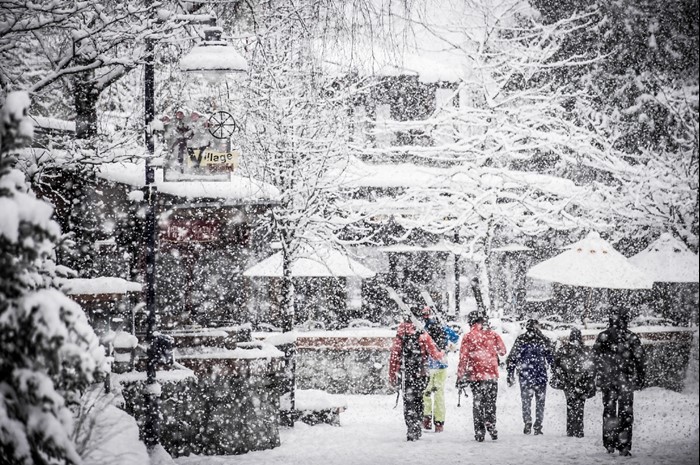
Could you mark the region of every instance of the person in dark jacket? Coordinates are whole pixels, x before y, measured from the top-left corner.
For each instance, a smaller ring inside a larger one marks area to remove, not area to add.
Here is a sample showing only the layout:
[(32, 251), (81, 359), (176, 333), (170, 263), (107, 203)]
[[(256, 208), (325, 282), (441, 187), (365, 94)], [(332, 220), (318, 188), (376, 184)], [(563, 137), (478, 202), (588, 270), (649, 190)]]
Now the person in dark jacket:
[(551, 366), (553, 359), (552, 342), (539, 330), (539, 321), (532, 319), (527, 322), (526, 332), (517, 337), (506, 361), (508, 375), (507, 380), (509, 387), (515, 383), (515, 374), (518, 373), (520, 385), (522, 408), (522, 414), (525, 434), (530, 434), (533, 427), (531, 412), (532, 397), (535, 396), (536, 412), (534, 427), (534, 435), (542, 434), (542, 430), (548, 377), (547, 366)]
[(563, 344), (556, 352), (552, 369), (552, 379), (557, 381), (556, 388), (563, 389), (566, 400), (567, 412), (566, 431), (567, 435), (580, 438), (584, 436), (583, 422), (585, 401), (595, 395), (594, 366), (590, 351), (584, 345), (581, 331), (577, 328), (572, 328), (570, 333), (569, 340)]
[(624, 309), (616, 309), (610, 317), (608, 328), (599, 334), (593, 347), (593, 352), (596, 370), (596, 383), (602, 392), (603, 408), (603, 443), (608, 453), (614, 453), (617, 449), (622, 456), (631, 455), (632, 439), (634, 390), (641, 389), (645, 382), (645, 357), (640, 338), (628, 329), (629, 313)]
[(429, 377), (427, 365), (429, 356), (436, 360), (444, 360), (444, 354), (437, 347), (428, 333), (422, 328), (417, 328), (409, 315), (405, 315), (405, 319), (399, 326), (391, 348), (389, 364), (389, 384), (396, 389), (403, 389), (404, 418), (407, 428), (407, 441), (415, 441), (421, 437), (421, 423), (423, 412), (423, 392), (428, 385)]

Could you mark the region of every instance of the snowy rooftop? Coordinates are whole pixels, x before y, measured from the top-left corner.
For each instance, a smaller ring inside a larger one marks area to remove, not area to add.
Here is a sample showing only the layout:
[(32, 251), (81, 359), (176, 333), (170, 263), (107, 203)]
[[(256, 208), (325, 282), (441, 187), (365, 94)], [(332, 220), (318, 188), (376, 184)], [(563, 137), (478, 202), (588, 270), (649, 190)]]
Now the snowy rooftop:
[[(317, 250), (310, 250), (300, 253), (299, 257), (292, 262), (292, 276), (299, 277), (353, 277), (370, 278), (376, 275), (373, 271), (339, 251), (325, 248)], [(253, 266), (244, 272), (244, 276), (252, 277), (256, 276), (265, 277), (282, 277), (282, 253), (279, 252)]]
[(75, 132), (76, 128), (75, 122), (56, 118), (37, 116), (30, 116), (29, 118), (33, 123), (35, 128), (39, 129), (43, 129), (56, 130), (70, 132)]
[(461, 246), (452, 243), (442, 242), (423, 246), (419, 245), (397, 244), (379, 247), (376, 249), (386, 252), (404, 253), (407, 252), (447, 252), (454, 253), (457, 251), (461, 251)]
[(63, 288), (68, 295), (88, 295), (111, 294), (126, 294), (132, 292), (140, 292), (142, 287), (140, 283), (129, 281), (116, 277), (100, 277), (96, 278), (80, 278), (68, 279), (63, 283)]
[(503, 246), (491, 249), (492, 252), (514, 252), (527, 251), (532, 250), (531, 248), (517, 243), (512, 243), (514, 244), (510, 244)]
[(569, 180), (552, 176), (530, 172), (470, 166), (466, 167), (459, 166), (444, 168), (421, 166), (411, 163), (388, 163), (380, 164), (366, 163), (354, 157), (349, 160), (346, 166), (338, 167), (338, 171), (331, 175), (337, 177), (338, 186), (349, 188), (366, 187), (389, 188), (401, 187), (434, 188), (447, 188), (459, 191), (470, 191), (478, 187), (485, 188), (517, 189), (522, 188), (535, 188), (545, 193), (568, 198), (579, 194), (583, 195), (585, 190)]
[(247, 343), (238, 343), (236, 349), (229, 349), (213, 347), (195, 347), (179, 348), (175, 349), (175, 359), (264, 359), (279, 358), (284, 357), (284, 353), (277, 349), (274, 345), (258, 341)]
[[(195, 376), (192, 370), (185, 368), (179, 368), (181, 369), (167, 370), (160, 370), (156, 372), (156, 379), (160, 382), (172, 382), (176, 383), (188, 378), (194, 378)], [(130, 371), (132, 372), (118, 373), (112, 373), (110, 376), (113, 383), (129, 383), (146, 380), (147, 376), (146, 371)]]
[[(223, 181), (183, 181), (171, 182), (163, 180), (163, 172), (161, 168), (155, 168), (155, 183), (159, 192), (179, 197), (191, 199), (217, 199), (226, 201), (247, 202), (275, 201), (279, 196), (279, 191), (273, 186), (247, 177), (231, 174), (230, 182)], [(104, 179), (137, 187), (143, 187), (145, 183), (145, 166), (144, 162), (133, 163), (125, 162), (123, 163), (111, 163), (101, 165), (98, 176)]]

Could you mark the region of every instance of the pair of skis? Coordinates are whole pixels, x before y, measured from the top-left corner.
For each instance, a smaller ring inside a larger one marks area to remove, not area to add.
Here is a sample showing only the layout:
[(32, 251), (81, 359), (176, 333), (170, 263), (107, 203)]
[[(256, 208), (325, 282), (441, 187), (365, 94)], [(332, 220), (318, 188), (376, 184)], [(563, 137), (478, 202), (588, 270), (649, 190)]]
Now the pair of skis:
[[(425, 326), (423, 322), (419, 320), (405, 303), (398, 293), (390, 286), (384, 286), (384, 288), (388, 293), (390, 298), (395, 301), (402, 312), (410, 316), (411, 319), (416, 328), (421, 330), (425, 330)], [(422, 289), (420, 293), (427, 305), (439, 316), (437, 312), (437, 308), (432, 298), (428, 292)], [(461, 407), (461, 399), (463, 393), (466, 399), (468, 395), (464, 386), (460, 386), (458, 389), (458, 400), (457, 407)], [(397, 393), (396, 403), (394, 407), (395, 409), (398, 404), (400, 393), (400, 389)]]
[[(405, 314), (409, 316), (416, 329), (420, 331), (424, 331), (425, 327), (424, 323), (418, 319), (411, 309), (405, 303), (399, 294), (391, 286), (384, 285), (383, 287), (386, 291), (391, 299), (395, 301), (401, 311)], [(426, 291), (421, 291), (421, 294), (428, 305), (434, 308), (434, 303)], [(403, 382), (403, 375), (402, 378), (399, 382), (399, 388), (397, 392), (396, 400), (394, 408), (398, 406), (400, 395), (403, 388), (402, 384)], [(426, 296), (431, 301), (426, 300)]]
[[(384, 288), (387, 292), (390, 298), (396, 302), (400, 310), (410, 316), (411, 320), (417, 328), (424, 330), (425, 326), (423, 322), (419, 320), (411, 309), (405, 303), (399, 294), (391, 286), (383, 285)], [(420, 293), (426, 303), (440, 320), (442, 319), (438, 311), (435, 303), (429, 293), (425, 290), (421, 290)]]

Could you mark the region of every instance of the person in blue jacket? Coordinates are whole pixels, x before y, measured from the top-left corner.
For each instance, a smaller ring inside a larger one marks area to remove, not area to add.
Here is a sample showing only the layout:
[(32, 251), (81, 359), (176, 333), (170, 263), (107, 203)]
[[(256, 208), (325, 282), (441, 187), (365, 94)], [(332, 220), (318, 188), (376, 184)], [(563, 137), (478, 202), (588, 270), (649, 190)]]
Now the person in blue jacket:
[[(440, 360), (428, 357), (429, 382), (423, 394), (423, 429), (431, 430), (433, 421), (436, 433), (443, 432), (446, 413), (445, 402), (445, 384), (447, 376), (447, 358)], [(428, 305), (422, 309), (421, 314), (426, 330), (441, 351), (446, 352), (450, 344), (456, 344), (460, 336), (450, 327), (439, 322)]]
[[(538, 320), (532, 319), (526, 323), (526, 332), (517, 337), (506, 361), (508, 375), (507, 380), (508, 385), (512, 386), (515, 382), (516, 371), (519, 376), (524, 427), (524, 434), (530, 434), (534, 426), (534, 434), (538, 435), (542, 434), (542, 425), (543, 421), (548, 378), (547, 367), (553, 364), (553, 346), (550, 340), (541, 333)], [(533, 395), (535, 397), (536, 411), (534, 425), (532, 422), (531, 407)]]

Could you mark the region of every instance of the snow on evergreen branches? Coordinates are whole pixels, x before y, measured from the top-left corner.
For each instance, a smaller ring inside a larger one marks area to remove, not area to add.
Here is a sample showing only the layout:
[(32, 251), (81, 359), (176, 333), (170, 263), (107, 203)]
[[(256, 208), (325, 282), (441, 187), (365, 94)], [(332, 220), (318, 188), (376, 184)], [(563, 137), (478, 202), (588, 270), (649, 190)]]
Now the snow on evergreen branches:
[(0, 455), (8, 464), (79, 464), (81, 460), (71, 439), (73, 415), (67, 405), (78, 401), (81, 392), (94, 382), (105, 367), (104, 353), (81, 307), (54, 287), (57, 269), (53, 260), (60, 229), (52, 218), (53, 209), (49, 204), (35, 197), (21, 172), (14, 168), (14, 154), (30, 136), (31, 132), (23, 122), (29, 100), (17, 94), (9, 94), (0, 121), (0, 205), (4, 214), (0, 218)]

